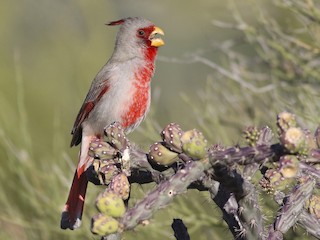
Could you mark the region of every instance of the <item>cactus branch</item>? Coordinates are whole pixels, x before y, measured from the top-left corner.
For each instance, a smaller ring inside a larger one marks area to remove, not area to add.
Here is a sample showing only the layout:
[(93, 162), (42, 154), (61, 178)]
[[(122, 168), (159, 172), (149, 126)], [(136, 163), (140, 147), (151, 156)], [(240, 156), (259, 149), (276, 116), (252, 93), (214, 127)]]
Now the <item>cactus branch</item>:
[(313, 179), (309, 177), (304, 177), (301, 181), (301, 183), (295, 187), (289, 197), (284, 198), (284, 203), (282, 207), (279, 211), (275, 221), (274, 226), (275, 231), (279, 231), (283, 233), (287, 232), (298, 220), (300, 214), (303, 210), (306, 201), (310, 197), (315, 183)]
[[(93, 217), (91, 231), (98, 235), (110, 234), (106, 239), (119, 239), (123, 231), (133, 229), (138, 225), (146, 222), (160, 209), (165, 207), (171, 203), (175, 196), (184, 193), (189, 189), (196, 189), (209, 192), (212, 200), (222, 210), (223, 218), (235, 239), (245, 240), (258, 239), (283, 239), (286, 232), (296, 224), (300, 225), (309, 233), (319, 239), (320, 235), (316, 227), (319, 221), (320, 211), (320, 197), (317, 193), (320, 182), (320, 172), (316, 167), (320, 157), (318, 146), (320, 137), (313, 138), (308, 130), (300, 128), (295, 120), (295, 116), (286, 112), (278, 115), (277, 122), (279, 135), (277, 143), (271, 144), (273, 135), (269, 127), (261, 128), (250, 127), (246, 129), (245, 136), (248, 146), (237, 146), (225, 147), (221, 145), (213, 145), (207, 148), (207, 142), (202, 133), (196, 130), (182, 131), (178, 124), (171, 123), (161, 131), (161, 141), (152, 144), (148, 154), (141, 150), (129, 141), (124, 134), (119, 124), (115, 123), (105, 129), (106, 138), (100, 140), (96, 140), (90, 144), (90, 155), (95, 158), (87, 173), (88, 179), (95, 184), (102, 184), (107, 186), (105, 192), (98, 197), (96, 201), (97, 208), (100, 213)], [(262, 208), (258, 199), (260, 187), (269, 194), (273, 194), (275, 202), (281, 206), (273, 224), (266, 229), (264, 224)], [(130, 209), (125, 209), (130, 198), (130, 184), (135, 183), (143, 184), (153, 182), (158, 184)], [(177, 239), (189, 239), (185, 228), (177, 228), (175, 223), (174, 230)], [(263, 175), (259, 182), (256, 178), (258, 169)]]
[(139, 202), (132, 208), (127, 211), (120, 221), (123, 230), (133, 229), (135, 227), (140, 223), (145, 220), (149, 219), (157, 210), (162, 208), (169, 204), (173, 199), (173, 197), (186, 191), (188, 186), (193, 182), (204, 176), (204, 169), (202, 161), (198, 161), (196, 162), (191, 162), (187, 163), (185, 167), (177, 171), (175, 175), (168, 179), (168, 181), (164, 181), (159, 184), (156, 189), (147, 194), (144, 199)]

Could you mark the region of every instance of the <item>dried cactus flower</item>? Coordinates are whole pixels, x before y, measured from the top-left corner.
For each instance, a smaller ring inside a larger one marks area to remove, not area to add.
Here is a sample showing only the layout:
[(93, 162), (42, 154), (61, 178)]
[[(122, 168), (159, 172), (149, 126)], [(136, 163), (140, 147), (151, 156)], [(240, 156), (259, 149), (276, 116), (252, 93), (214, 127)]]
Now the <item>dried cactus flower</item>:
[(280, 138), (280, 142), (288, 152), (293, 153), (298, 153), (302, 154), (306, 152), (306, 138), (304, 132), (301, 128), (297, 127), (291, 127), (281, 134)]
[(320, 219), (320, 196), (314, 195), (313, 194), (307, 202), (306, 201), (306, 206), (309, 212), (317, 218)]
[(91, 225), (91, 232), (100, 236), (104, 236), (117, 232), (119, 227), (119, 222), (115, 219), (102, 213), (96, 215), (92, 218)]
[(171, 123), (168, 125), (162, 130), (161, 135), (162, 138), (164, 142), (164, 145), (172, 151), (179, 153), (183, 152), (182, 151), (181, 141), (180, 139), (183, 133), (183, 132), (178, 124), (174, 123)]
[(284, 155), (286, 156), (282, 156), (279, 161), (280, 166), (279, 167), (279, 171), (284, 178), (289, 178), (296, 177), (298, 173), (299, 169), (299, 162), (298, 158), (294, 155)]
[(124, 173), (120, 173), (112, 179), (112, 181), (109, 187), (110, 189), (124, 200), (128, 199), (130, 192), (130, 185), (127, 177)]
[(160, 142), (156, 142), (158, 143), (155, 143), (150, 146), (149, 155), (150, 159), (154, 161), (158, 164), (161, 165), (168, 166), (174, 163), (178, 160), (177, 155), (178, 157), (178, 153), (174, 152), (171, 151), (164, 146), (164, 143)]
[(195, 129), (183, 133), (181, 138), (182, 146), (183, 151), (190, 157), (196, 160), (199, 159), (204, 158), (207, 153), (207, 140), (206, 140), (201, 132)]
[(277, 120), (277, 125), (279, 129), (280, 133), (287, 130), (292, 127), (296, 127), (297, 125), (296, 118), (295, 120), (295, 115), (291, 113), (287, 112), (283, 112), (279, 114), (278, 113)]
[(98, 210), (98, 211), (112, 217), (121, 217), (125, 213), (126, 209), (123, 201), (121, 197), (117, 194), (107, 189), (104, 193), (100, 194), (96, 200), (96, 206)]

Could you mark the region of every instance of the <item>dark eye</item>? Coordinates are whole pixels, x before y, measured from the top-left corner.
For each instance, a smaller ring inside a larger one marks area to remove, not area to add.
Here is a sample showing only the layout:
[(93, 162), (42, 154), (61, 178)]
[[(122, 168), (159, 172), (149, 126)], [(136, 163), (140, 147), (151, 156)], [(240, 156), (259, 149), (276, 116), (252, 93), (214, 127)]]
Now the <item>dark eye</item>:
[(144, 36), (145, 34), (146, 33), (142, 30), (139, 30), (138, 33), (140, 36)]

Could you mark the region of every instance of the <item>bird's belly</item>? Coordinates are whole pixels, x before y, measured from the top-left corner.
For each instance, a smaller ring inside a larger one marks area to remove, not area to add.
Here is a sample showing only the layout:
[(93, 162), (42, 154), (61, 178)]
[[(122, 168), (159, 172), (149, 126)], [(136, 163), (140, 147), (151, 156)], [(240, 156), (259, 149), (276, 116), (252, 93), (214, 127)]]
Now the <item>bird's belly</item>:
[(145, 116), (149, 109), (150, 103), (150, 90), (149, 86), (137, 85), (135, 85), (135, 90), (132, 95), (130, 100), (126, 103), (126, 107), (124, 112), (122, 114), (121, 119), (121, 123), (124, 128), (129, 130), (130, 131), (131, 131), (136, 127), (138, 126)]
[(142, 87), (133, 86), (130, 90), (119, 93), (108, 92), (108, 94), (102, 97), (95, 107), (89, 115), (87, 120), (84, 124), (84, 126), (91, 130), (90, 131), (96, 135), (103, 135), (103, 129), (114, 122), (119, 122), (123, 127), (126, 131), (130, 131), (137, 127), (143, 119), (149, 108), (150, 102), (150, 92), (149, 87), (140, 88)]

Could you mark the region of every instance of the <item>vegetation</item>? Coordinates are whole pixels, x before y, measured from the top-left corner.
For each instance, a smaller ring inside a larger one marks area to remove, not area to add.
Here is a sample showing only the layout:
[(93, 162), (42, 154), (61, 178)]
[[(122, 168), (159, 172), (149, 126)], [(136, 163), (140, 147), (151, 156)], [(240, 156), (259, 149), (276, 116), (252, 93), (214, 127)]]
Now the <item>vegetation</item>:
[[(106, 37), (101, 21), (113, 20), (125, 15), (143, 15), (155, 22), (165, 30), (167, 46), (161, 50), (154, 81), (152, 110), (140, 128), (128, 137), (146, 151), (153, 142), (158, 141), (158, 132), (170, 122), (177, 122), (185, 129), (198, 128), (210, 143), (221, 143), (225, 146), (244, 145), (241, 135), (245, 127), (254, 125), (260, 127), (270, 125), (271, 129), (277, 129), (274, 119), (276, 114), (285, 110), (296, 114), (301, 127), (314, 131), (319, 123), (319, 87), (320, 11), (319, 1), (313, 0), (251, 0), (228, 2), (199, 1), (186, 4), (184, 10), (179, 2), (165, 1), (150, 4), (139, 0), (133, 7), (121, 1), (114, 3), (103, 3), (102, 7), (86, 1), (71, 1), (67, 3), (47, 0), (39, 2), (25, 0), (16, 4), (12, 1), (5, 1), (1, 10), (1, 58), (0, 105), (2, 112), (0, 119), (0, 206), (0, 239), (95, 239), (89, 228), (91, 217), (97, 213), (93, 203), (101, 188), (90, 185), (82, 228), (76, 231), (63, 231), (59, 229), (60, 213), (67, 195), (75, 167), (78, 149), (68, 149), (70, 127), (94, 74), (112, 51), (114, 30), (107, 30), (111, 34)], [(208, 193), (191, 190), (174, 199), (170, 206), (156, 213), (148, 226), (140, 226), (133, 232), (125, 232), (125, 239), (163, 239), (174, 238), (170, 226), (174, 218), (182, 219), (191, 237), (199, 239), (226, 239), (226, 233), (232, 239), (218, 207), (213, 204)], [(133, 205), (155, 187), (154, 183), (144, 185), (132, 184), (129, 203)], [(267, 200), (265, 193), (260, 193), (259, 200), (264, 203), (264, 217), (267, 223), (272, 221), (278, 206)], [(313, 239), (298, 228), (285, 233), (286, 239)], [(174, 21), (163, 16), (177, 16)], [(199, 17), (198, 11), (205, 13)]]

